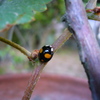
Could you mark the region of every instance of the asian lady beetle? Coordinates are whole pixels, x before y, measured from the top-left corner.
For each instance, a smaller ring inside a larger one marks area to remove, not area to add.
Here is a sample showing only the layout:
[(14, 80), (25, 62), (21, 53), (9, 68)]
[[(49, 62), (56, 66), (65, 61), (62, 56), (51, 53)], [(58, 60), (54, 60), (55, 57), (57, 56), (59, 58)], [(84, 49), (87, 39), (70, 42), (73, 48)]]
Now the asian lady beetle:
[(42, 62), (48, 62), (52, 57), (54, 53), (53, 52), (53, 47), (50, 45), (46, 45), (42, 47), (39, 51), (38, 57), (41, 63)]

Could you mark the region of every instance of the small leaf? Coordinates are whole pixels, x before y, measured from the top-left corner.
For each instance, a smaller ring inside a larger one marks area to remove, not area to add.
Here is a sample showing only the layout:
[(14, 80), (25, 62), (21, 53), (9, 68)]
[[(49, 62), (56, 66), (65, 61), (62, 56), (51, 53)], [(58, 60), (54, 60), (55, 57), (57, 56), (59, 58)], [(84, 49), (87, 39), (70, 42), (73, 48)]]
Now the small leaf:
[(9, 25), (20, 24), (28, 22), (32, 20), (34, 20), (34, 14), (37, 12), (41, 12), (46, 10), (47, 9), (46, 4), (52, 0), (0, 0), (0, 30), (4, 29), (5, 28)]

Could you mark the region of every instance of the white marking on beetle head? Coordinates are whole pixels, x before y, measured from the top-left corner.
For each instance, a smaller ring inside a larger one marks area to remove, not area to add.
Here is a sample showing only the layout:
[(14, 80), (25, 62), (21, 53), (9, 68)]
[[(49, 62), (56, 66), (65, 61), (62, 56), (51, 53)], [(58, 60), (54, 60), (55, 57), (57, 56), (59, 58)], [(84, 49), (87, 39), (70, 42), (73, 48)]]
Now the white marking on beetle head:
[(50, 45), (46, 45), (44, 46), (48, 46)]
[(52, 47), (51, 50), (52, 51), (54, 51)]

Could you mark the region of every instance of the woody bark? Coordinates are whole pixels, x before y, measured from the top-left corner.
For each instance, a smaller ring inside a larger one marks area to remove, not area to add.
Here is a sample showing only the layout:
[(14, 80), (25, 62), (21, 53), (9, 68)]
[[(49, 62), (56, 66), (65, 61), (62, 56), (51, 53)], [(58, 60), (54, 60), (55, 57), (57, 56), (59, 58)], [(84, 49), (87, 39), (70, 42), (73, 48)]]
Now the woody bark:
[(66, 18), (68, 23), (67, 23), (70, 28), (73, 32), (73, 34), (76, 40), (78, 46), (80, 58), (82, 64), (84, 68), (87, 75), (90, 89), (92, 94), (93, 100), (100, 100), (100, 49), (97, 42), (96, 38), (88, 22), (87, 15), (86, 17), (86, 12), (82, 2), (82, 0), (65, 0), (66, 11), (67, 15)]

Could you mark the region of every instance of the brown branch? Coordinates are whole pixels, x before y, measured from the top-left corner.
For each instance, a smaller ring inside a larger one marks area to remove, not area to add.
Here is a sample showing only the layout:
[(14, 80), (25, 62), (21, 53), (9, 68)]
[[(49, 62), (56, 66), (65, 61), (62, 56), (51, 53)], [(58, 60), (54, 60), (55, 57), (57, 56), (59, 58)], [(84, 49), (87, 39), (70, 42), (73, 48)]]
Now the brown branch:
[(28, 87), (27, 85), (26, 89), (24, 93), (24, 97), (23, 95), (22, 100), (30, 100), (32, 93), (36, 85), (36, 84), (38, 81), (40, 77), (41, 72), (46, 64), (47, 63), (43, 64), (45, 63), (41, 64), (38, 66), (37, 65), (35, 69), (34, 69), (30, 79), (28, 83)]
[(66, 28), (61, 36), (59, 36), (59, 37), (52, 45), (54, 49), (54, 52), (56, 52), (67, 40), (71, 37), (72, 33)]
[[(23, 95), (22, 100), (30, 100), (31, 96), (36, 84), (39, 79), (41, 73), (43, 69), (47, 63), (40, 63), (40, 65), (36, 66), (36, 67), (33, 72), (31, 77), (28, 83), (28, 87), (27, 85), (26, 89), (24, 93), (24, 97)], [(54, 49), (54, 53), (55, 52), (63, 45), (63, 43), (69, 39), (69, 36), (70, 38), (72, 34), (66, 29), (61, 35), (52, 45)]]
[(88, 22), (88, 18), (87, 20), (85, 9), (81, 0), (65, 0), (66, 7), (67, 11), (67, 17), (66, 17), (70, 28), (74, 31), (74, 35), (76, 38), (77, 43), (78, 43), (80, 55), (81, 61), (85, 69), (86, 73), (88, 77), (89, 84), (92, 94), (94, 100), (100, 100), (100, 49), (98, 45), (98, 44), (93, 32), (92, 31)]
[[(30, 100), (32, 93), (35, 87), (37, 82), (39, 79), (41, 73), (43, 69), (47, 63), (39, 63), (41, 64), (37, 66), (37, 64), (34, 70), (33, 71), (32, 75), (30, 79), (27, 87), (26, 88), (25, 92), (24, 93), (24, 97), (23, 95), (22, 100)], [(1, 41), (17, 49), (27, 56), (29, 59), (29, 60), (33, 61), (35, 58), (36, 60), (36, 58), (38, 55), (38, 50), (35, 50), (31, 53), (24, 48), (17, 44), (4, 38), (0, 37), (0, 41)], [(61, 35), (52, 45), (54, 49), (54, 53), (55, 52), (62, 46), (64, 42), (68, 40), (71, 36), (72, 35), (68, 30), (67, 28), (63, 33), (62, 35), (61, 33)]]

